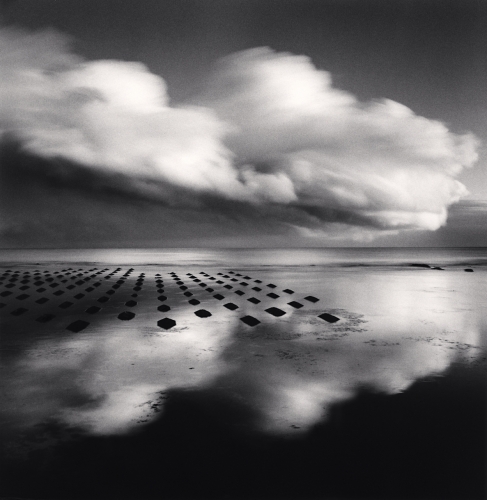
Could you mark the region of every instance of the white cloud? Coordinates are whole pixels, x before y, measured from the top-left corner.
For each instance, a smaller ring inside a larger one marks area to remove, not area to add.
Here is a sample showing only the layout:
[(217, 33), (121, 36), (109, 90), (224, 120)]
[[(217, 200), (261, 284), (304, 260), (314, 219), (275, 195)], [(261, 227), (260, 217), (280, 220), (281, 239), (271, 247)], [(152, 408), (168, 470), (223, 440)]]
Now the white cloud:
[(219, 116), (237, 126), (225, 142), (240, 160), (253, 163), (266, 172), (285, 174), (291, 181), (298, 199), (297, 205), (347, 211), (381, 228), (418, 228), (435, 230), (446, 222), (446, 207), (468, 194), (466, 188), (454, 178), (464, 167), (470, 167), (477, 159), (475, 138), (469, 134), (461, 136), (450, 133), (442, 123), (418, 116), (405, 106), (389, 100), (361, 104), (351, 95), (332, 87), (329, 73), (317, 70), (306, 57), (274, 53), (268, 49), (254, 49), (230, 56), (222, 61), (215, 74), (212, 87), (202, 99), (205, 104), (215, 110)]
[[(4, 29), (0, 34), (0, 64), (2, 73), (0, 130), (14, 135), (29, 151), (47, 158), (62, 157), (95, 170), (123, 175), (132, 182), (134, 189), (165, 200), (171, 188), (194, 195), (205, 194), (256, 205), (272, 204), (273, 219), (326, 232), (331, 224), (368, 227), (374, 230), (436, 229), (445, 224), (448, 207), (467, 194), (467, 189), (454, 177), (476, 161), (476, 139), (471, 135), (454, 135), (442, 123), (418, 116), (401, 104), (389, 100), (361, 103), (349, 93), (333, 88), (330, 73), (316, 69), (307, 57), (276, 53), (266, 48), (248, 50), (223, 59), (210, 79), (207, 92), (193, 100), (192, 105), (170, 106), (165, 81), (139, 63), (116, 61), (84, 62), (69, 53), (65, 38), (53, 32), (33, 34)], [(172, 196), (184, 206), (189, 196)]]

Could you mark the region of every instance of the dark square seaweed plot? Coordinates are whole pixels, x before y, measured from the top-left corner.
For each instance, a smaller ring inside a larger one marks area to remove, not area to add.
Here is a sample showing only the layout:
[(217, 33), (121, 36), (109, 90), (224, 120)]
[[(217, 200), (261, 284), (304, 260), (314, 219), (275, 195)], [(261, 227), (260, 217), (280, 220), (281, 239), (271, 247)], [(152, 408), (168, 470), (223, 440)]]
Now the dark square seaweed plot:
[(75, 333), (79, 332), (85, 329), (90, 323), (83, 320), (78, 320), (66, 326), (66, 329), (71, 331)]
[(124, 311), (118, 315), (118, 319), (125, 321), (127, 321), (132, 319), (135, 317), (135, 313), (128, 311)]
[(302, 306), (304, 305), (300, 303), (295, 301), (292, 301), (287, 304), (297, 309), (304, 307)]
[(272, 307), (265, 310), (266, 312), (276, 317), (278, 317), (282, 316), (286, 314), (285, 311), (275, 307)]
[(313, 303), (315, 303), (319, 301), (319, 299), (313, 296), (308, 296), (304, 298), (304, 299)]
[(240, 318), (241, 321), (249, 326), (253, 327), (259, 324), (260, 322), (259, 320), (251, 316), (247, 315), (247, 316)]
[(197, 311), (196, 310), (194, 314), (201, 318), (204, 318), (212, 316), (212, 315), (209, 311), (202, 309), (201, 309)]
[(167, 317), (158, 321), (157, 324), (160, 327), (167, 330), (175, 326), (176, 325), (176, 321), (170, 318), (167, 318)]
[(337, 317), (328, 313), (324, 313), (318, 316), (318, 317), (330, 323), (334, 323), (338, 321), (339, 321), (340, 318)]

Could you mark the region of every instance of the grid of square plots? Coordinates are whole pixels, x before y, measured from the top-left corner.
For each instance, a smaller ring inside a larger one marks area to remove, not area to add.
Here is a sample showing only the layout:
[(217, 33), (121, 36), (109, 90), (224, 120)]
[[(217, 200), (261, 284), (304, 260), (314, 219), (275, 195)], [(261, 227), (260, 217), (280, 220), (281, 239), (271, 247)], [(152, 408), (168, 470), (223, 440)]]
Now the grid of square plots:
[[(26, 317), (29, 312), (29, 302), (36, 307), (42, 306), (46, 309), (31, 319), (41, 324), (49, 323), (65, 311), (72, 309), (80, 310), (77, 306), (82, 302), (84, 317), (66, 324), (66, 329), (73, 332), (79, 332), (90, 326), (89, 316), (95, 315), (121, 291), (126, 295), (121, 310), (115, 316), (121, 321), (132, 321), (136, 316), (139, 302), (147, 299), (138, 296), (149, 286), (153, 288), (157, 302), (157, 311), (166, 314), (157, 320), (157, 327), (168, 331), (178, 324), (169, 313), (176, 294), (187, 302), (195, 316), (203, 320), (212, 317), (212, 308), (221, 306), (239, 316), (240, 321), (249, 327), (267, 323), (265, 318), (274, 319), (285, 318), (289, 313), (289, 307), (298, 310), (317, 304), (321, 299), (311, 295), (299, 294), (292, 289), (269, 283), (235, 271), (219, 272), (214, 276), (201, 270), (198, 274), (169, 272), (158, 273), (148, 278), (144, 272), (137, 274), (134, 268), (123, 269), (119, 267), (112, 270), (105, 268), (75, 269), (70, 267), (59, 271), (42, 270), (26, 271), (7, 269), (0, 276), (0, 309), (7, 309), (12, 317)], [(317, 312), (314, 308), (309, 312), (327, 323), (336, 323), (340, 318), (326, 311)], [(252, 308), (251, 314), (241, 314), (250, 304)], [(293, 299), (294, 294), (301, 295), (301, 299)]]

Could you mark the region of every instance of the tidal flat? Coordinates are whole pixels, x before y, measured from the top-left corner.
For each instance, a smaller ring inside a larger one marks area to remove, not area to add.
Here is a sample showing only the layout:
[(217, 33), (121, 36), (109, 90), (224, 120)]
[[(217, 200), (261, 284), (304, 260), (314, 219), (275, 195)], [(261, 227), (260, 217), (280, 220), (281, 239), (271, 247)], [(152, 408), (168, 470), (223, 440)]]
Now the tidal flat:
[(31, 499), (150, 498), (293, 498), (482, 499), (486, 493), (486, 434), (487, 319), (483, 310), (487, 291), (487, 269), (482, 260), (462, 259), (418, 261), (417, 255), (379, 262), (370, 259), (370, 253), (331, 262), (309, 258), (309, 253), (250, 252), (196, 257), (198, 252), (135, 258), (133, 254), (77, 254), (62, 261), (62, 254), (32, 253), (17, 260), (10, 254), (0, 262), (1, 366), (1, 471), (0, 496)]

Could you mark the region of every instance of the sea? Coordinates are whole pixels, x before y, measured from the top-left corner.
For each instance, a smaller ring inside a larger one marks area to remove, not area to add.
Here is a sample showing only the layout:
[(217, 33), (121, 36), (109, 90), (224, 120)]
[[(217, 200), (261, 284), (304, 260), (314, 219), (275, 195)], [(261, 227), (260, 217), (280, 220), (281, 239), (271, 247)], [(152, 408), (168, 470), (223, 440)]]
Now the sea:
[(63, 263), (71, 262), (128, 265), (153, 265), (162, 264), (170, 266), (178, 265), (193, 266), (255, 266), (259, 267), (276, 266), (375, 266), (407, 265), (413, 263), (428, 263), (432, 265), (466, 266), (470, 265), (483, 266), (487, 265), (487, 247), (419, 248), (353, 248), (314, 248), (216, 249), (180, 248), (157, 249), (0, 249), (0, 263), (21, 263), (31, 264), (36, 262)]
[(0, 250), (0, 498), (31, 499), (328, 499), (481, 500), (487, 497), (487, 248), (178, 249), (44, 249)]

